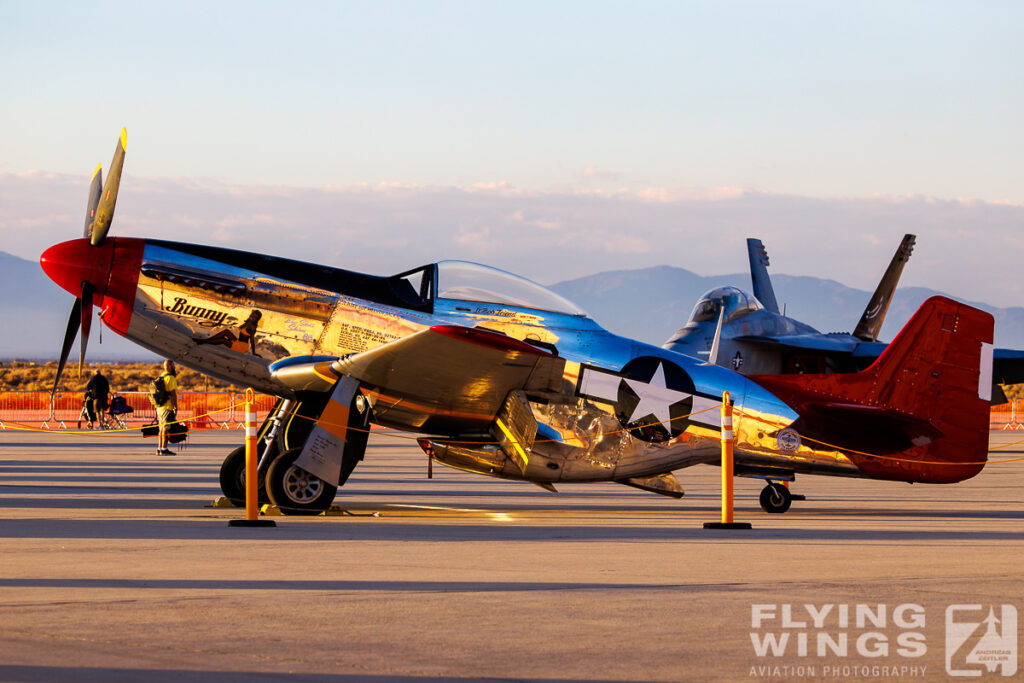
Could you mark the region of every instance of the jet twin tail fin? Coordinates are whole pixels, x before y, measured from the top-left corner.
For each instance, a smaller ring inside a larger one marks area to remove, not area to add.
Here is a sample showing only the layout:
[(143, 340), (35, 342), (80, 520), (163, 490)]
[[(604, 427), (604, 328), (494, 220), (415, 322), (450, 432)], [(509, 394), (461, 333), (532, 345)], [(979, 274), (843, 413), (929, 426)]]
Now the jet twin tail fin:
[(757, 376), (752, 378), (786, 401), (802, 416), (794, 428), (812, 439), (851, 451), (850, 458), (870, 477), (939, 483), (958, 481), (978, 474), (987, 458), (994, 322), (992, 315), (941, 296), (928, 299), (871, 367), (862, 372), (849, 374)]
[(764, 244), (760, 239), (748, 238), (747, 243), (754, 297), (770, 312), (779, 314), (780, 312), (771, 281), (767, 271), (769, 260)]
[(852, 335), (865, 341), (876, 341), (878, 337), (894, 292), (906, 263), (909, 259), (915, 244), (916, 237), (911, 234), (906, 234), (879, 283), (855, 329)]

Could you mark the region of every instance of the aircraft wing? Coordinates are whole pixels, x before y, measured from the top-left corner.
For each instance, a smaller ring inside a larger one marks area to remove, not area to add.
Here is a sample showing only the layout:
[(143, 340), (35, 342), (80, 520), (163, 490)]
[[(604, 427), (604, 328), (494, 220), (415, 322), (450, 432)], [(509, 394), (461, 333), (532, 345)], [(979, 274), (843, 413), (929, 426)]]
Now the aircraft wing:
[(335, 362), (331, 369), (356, 378), (373, 405), (375, 420), (382, 424), (416, 425), (424, 433), (453, 434), (485, 433), (512, 390), (521, 389), (536, 391), (557, 390), (561, 386), (564, 361), (549, 350), (487, 330), (446, 325), (430, 327), (395, 341)]
[(993, 381), (1002, 384), (1015, 384), (1024, 383), (1024, 351), (1005, 349), (995, 349), (993, 363)]
[[(843, 353), (853, 353), (859, 345), (856, 340), (844, 337), (833, 338), (825, 335), (784, 335), (780, 336), (764, 335), (745, 335), (731, 338), (733, 341), (766, 347), (798, 349)], [(884, 344), (880, 345), (884, 349)]]

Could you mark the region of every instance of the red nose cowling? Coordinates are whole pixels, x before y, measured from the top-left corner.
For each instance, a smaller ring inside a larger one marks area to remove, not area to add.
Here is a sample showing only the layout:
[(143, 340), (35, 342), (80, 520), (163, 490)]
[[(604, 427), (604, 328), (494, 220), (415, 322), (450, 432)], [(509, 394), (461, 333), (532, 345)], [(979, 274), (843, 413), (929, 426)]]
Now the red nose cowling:
[(40, 263), (44, 271), (53, 281), (76, 297), (81, 296), (83, 281), (91, 283), (95, 291), (94, 301), (100, 308), (102, 320), (112, 329), (124, 336), (127, 332), (135, 299), (145, 240), (129, 238), (107, 238), (101, 246), (91, 246), (88, 239), (83, 238), (65, 242), (52, 246), (41, 255)]

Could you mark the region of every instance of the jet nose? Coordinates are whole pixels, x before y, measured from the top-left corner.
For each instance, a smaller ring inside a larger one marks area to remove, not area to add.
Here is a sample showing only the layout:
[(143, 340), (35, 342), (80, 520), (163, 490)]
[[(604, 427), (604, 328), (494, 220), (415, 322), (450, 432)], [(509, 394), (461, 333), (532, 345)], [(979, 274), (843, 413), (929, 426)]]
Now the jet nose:
[(83, 238), (60, 243), (49, 248), (40, 256), (40, 264), (44, 271), (53, 281), (76, 297), (81, 295), (83, 282), (91, 283), (95, 292), (101, 296), (105, 293), (110, 274), (114, 250), (113, 240), (109, 240), (99, 247), (91, 246), (88, 239)]

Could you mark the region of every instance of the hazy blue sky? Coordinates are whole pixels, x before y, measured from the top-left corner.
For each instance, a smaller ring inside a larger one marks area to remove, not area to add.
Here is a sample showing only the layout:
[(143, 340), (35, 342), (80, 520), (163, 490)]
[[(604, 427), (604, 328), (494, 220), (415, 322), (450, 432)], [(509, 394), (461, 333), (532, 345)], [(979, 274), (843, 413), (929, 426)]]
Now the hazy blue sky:
[[(243, 248), (247, 243), (313, 260), (397, 270), (436, 256), (469, 257), (502, 265), (548, 283), (562, 278), (544, 263), (565, 264), (566, 275), (666, 263), (708, 274), (745, 268), (744, 235), (764, 237), (778, 272), (838, 277), (855, 286), (870, 288), (904, 231), (919, 233), (919, 251), (904, 280), (1007, 306), (1024, 296), (1015, 283), (1024, 209), (1024, 59), (1021, 54), (1024, 2), (172, 2), (0, 2), (0, 229), (11, 252), (33, 258), (51, 238), (78, 236), (85, 199), (84, 183), (98, 160), (107, 165), (121, 124), (129, 128), (128, 160), (114, 234), (166, 234), (169, 229)], [(537, 232), (527, 251), (504, 248), (522, 234), (522, 224)], [(321, 248), (303, 238), (330, 239), (331, 231), (358, 239)], [(322, 189), (290, 195), (282, 187)]]
[(1024, 28), (1024, 3), (1014, 2), (312, 2), (16, 2), (0, 1), (2, 169), (87, 173), (96, 161), (96, 146), (124, 123), (133, 137), (131, 173), (160, 176), (205, 176), (240, 182), (318, 185), (367, 181), (450, 185), (502, 181), (529, 188), (607, 182), (632, 186), (734, 186), (815, 196), (885, 193), (1024, 200), (1019, 161), (1024, 155)]

